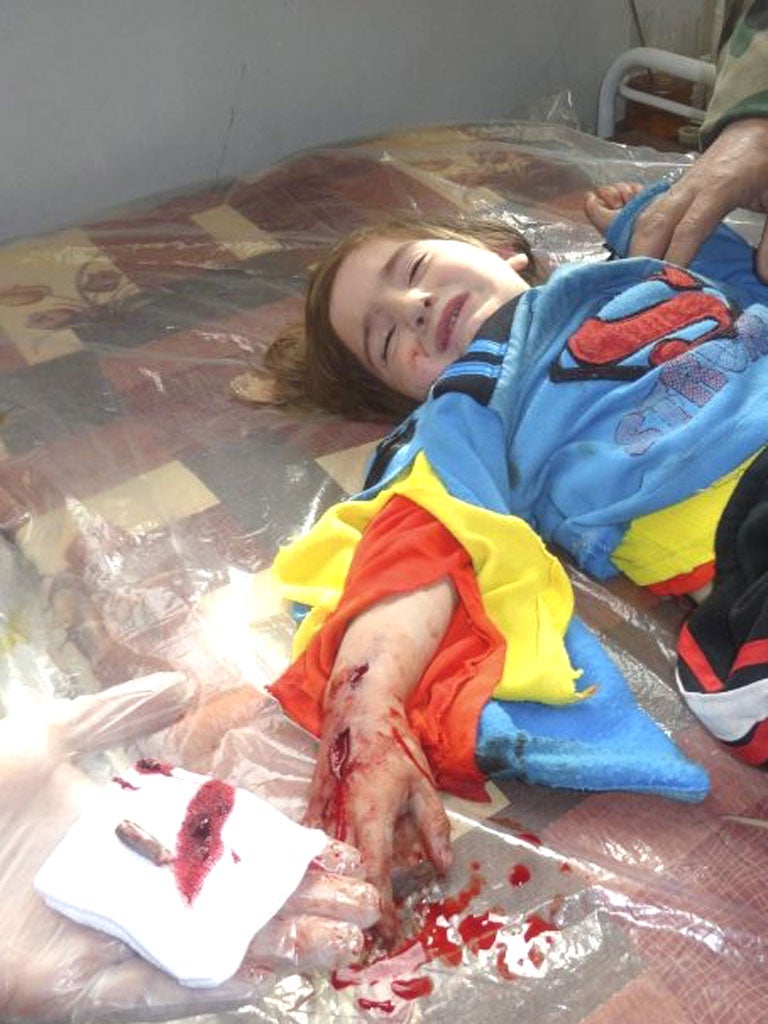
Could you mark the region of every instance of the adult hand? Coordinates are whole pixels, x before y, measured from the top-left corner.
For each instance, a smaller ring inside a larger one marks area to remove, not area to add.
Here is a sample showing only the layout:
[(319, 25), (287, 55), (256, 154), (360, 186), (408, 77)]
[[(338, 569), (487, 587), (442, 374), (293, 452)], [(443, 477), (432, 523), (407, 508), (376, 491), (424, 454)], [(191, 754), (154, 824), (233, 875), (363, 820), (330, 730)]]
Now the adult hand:
[(318, 967), (335, 967), (356, 957), (363, 945), (362, 929), (376, 922), (378, 894), (360, 879), (360, 855), (342, 844), (330, 845), (311, 867), (291, 899), (252, 942), (240, 971), (231, 982), (212, 990), (187, 990), (134, 954), (124, 943), (76, 924), (48, 908), (32, 887), (33, 877), (60, 838), (99, 789), (69, 758), (119, 745), (170, 724), (186, 710), (194, 696), (194, 688), (179, 673), (163, 673), (71, 701), (49, 701), (0, 720), (0, 903), (4, 912), (0, 954), (0, 1019), (92, 1021), (128, 1011), (159, 1019), (215, 1008), (234, 1007), (257, 992), (268, 970), (292, 971)]
[[(724, 218), (737, 206), (768, 214), (768, 119), (754, 118), (737, 121), (725, 127), (713, 143), (666, 193), (649, 205), (638, 217), (628, 255), (662, 258), (680, 265), (689, 265), (701, 245)], [(757, 252), (756, 269), (761, 279), (768, 282), (768, 230), (764, 226)]]
[(416, 863), (425, 856), (442, 875), (451, 864), (450, 825), (424, 755), (410, 728), (399, 700), (382, 701), (374, 691), (372, 699), (345, 700), (335, 702), (328, 708), (304, 822), (353, 845), (361, 852), (368, 880), (376, 886), (382, 896), (382, 913), (378, 928), (383, 938), (391, 940), (397, 932), (392, 890), (392, 874), (395, 845), (402, 851), (404, 837), (416, 845), (408, 853)]

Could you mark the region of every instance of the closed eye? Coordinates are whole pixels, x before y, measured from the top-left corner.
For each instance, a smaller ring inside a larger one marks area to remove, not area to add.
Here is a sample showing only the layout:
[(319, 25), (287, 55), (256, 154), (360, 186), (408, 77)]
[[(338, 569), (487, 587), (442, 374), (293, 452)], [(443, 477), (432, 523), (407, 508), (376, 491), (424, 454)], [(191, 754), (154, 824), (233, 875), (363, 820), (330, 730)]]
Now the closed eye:
[(416, 278), (419, 269), (423, 263), (427, 254), (423, 254), (415, 260), (410, 269), (408, 276), (408, 284), (412, 285)]
[(386, 363), (390, 346), (394, 336), (395, 330), (394, 325), (386, 334), (381, 356), (384, 363)]

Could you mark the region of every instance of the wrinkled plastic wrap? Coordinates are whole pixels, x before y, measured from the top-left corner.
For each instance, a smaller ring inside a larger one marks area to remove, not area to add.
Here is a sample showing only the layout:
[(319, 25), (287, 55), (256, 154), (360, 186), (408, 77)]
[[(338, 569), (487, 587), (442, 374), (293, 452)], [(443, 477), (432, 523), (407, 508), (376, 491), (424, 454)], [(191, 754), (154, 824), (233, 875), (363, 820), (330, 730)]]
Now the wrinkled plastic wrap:
[[(300, 316), (304, 270), (339, 233), (391, 213), (494, 215), (516, 223), (548, 263), (603, 258), (601, 241), (580, 212), (585, 189), (613, 180), (655, 181), (691, 158), (611, 145), (562, 126), (517, 122), (438, 126), (306, 152), (253, 177), (200, 185), (55, 234), (0, 248), (0, 695), (5, 714), (22, 713), (41, 698), (96, 693), (124, 680), (166, 670), (186, 672), (202, 691), (203, 702), (174, 725), (85, 763), (97, 782), (138, 755), (154, 756), (246, 785), (298, 818), (311, 774), (314, 743), (258, 693), (287, 663), (292, 622), (268, 586), (268, 568), (277, 548), (360, 483), (363, 460), (387, 426), (243, 403), (230, 392), (232, 378), (261, 365), (262, 353), (279, 326)], [(402, 913), (408, 941), (388, 956), (372, 949), (365, 965), (329, 974), (300, 973), (265, 984), (253, 998), (204, 1015), (153, 990), (121, 1020), (163, 1019), (198, 1013), (199, 1021), (423, 1020), (678, 1024), (764, 1019), (768, 984), (768, 831), (744, 819), (768, 819), (768, 777), (730, 758), (693, 720), (673, 689), (673, 640), (685, 609), (620, 581), (603, 588), (573, 573), (578, 610), (617, 658), (644, 707), (712, 774), (712, 795), (694, 807), (646, 796), (555, 791), (512, 783), (491, 787), (487, 805), (449, 799), (456, 862), (447, 881), (405, 892)], [(4, 928), (0, 956), (13, 963), (23, 952)], [(0, 862), (4, 893), (18, 866), (6, 855)], [(64, 975), (40, 980), (60, 994), (76, 982)], [(75, 1019), (103, 1021), (108, 1014), (80, 1005)]]

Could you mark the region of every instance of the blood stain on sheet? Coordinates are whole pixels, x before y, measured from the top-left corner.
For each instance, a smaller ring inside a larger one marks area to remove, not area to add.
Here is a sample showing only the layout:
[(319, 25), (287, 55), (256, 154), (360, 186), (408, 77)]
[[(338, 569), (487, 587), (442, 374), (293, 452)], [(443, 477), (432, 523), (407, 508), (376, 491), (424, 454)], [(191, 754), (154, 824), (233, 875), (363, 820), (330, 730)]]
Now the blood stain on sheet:
[(425, 912), (422, 927), (414, 940), (421, 943), (429, 959), (439, 959), (448, 965), (455, 966), (461, 963), (461, 955), (462, 945), (450, 936), (453, 929), (450, 919), (465, 911), (472, 900), (481, 892), (484, 881), (481, 875), (473, 874), (467, 886), (455, 896), (439, 901), (422, 904)]
[(361, 997), (357, 1001), (358, 1006), (363, 1010), (376, 1009), (388, 1013), (394, 1012), (395, 1006), (391, 1001), (376, 1001)]
[(409, 979), (394, 979), (392, 983), (392, 990), (395, 995), (405, 1000), (412, 1000), (429, 995), (433, 989), (433, 983), (431, 978), (426, 976), (422, 976)]
[(211, 779), (202, 784), (189, 803), (185, 817), (177, 836), (174, 872), (178, 889), (187, 902), (191, 904), (200, 891), (207, 875), (220, 857), (224, 849), (221, 835), (223, 827), (234, 805), (235, 791), (233, 786), (220, 780)]
[(513, 868), (509, 876), (509, 882), (514, 887), (519, 887), (529, 882), (531, 878), (531, 874), (530, 870), (526, 865), (517, 863)]
[(537, 969), (541, 967), (545, 958), (543, 953), (540, 948), (533, 946), (528, 952), (528, 957), (532, 965)]
[(468, 915), (461, 921), (458, 927), (459, 934), (468, 948), (474, 951), (490, 949), (495, 943), (498, 933), (506, 922), (504, 917), (487, 912), (482, 914)]
[(572, 872), (572, 866), (567, 862), (563, 862), (560, 866), (560, 871), (564, 873)]
[[(521, 925), (512, 923), (504, 911), (485, 910), (479, 913), (466, 913), (474, 899), (482, 892), (485, 882), (478, 870), (479, 862), (473, 860), (468, 884), (457, 894), (435, 901), (420, 899), (413, 904), (413, 912), (418, 923), (418, 931), (394, 952), (335, 971), (331, 977), (332, 986), (338, 990), (354, 987), (363, 993), (356, 999), (357, 1007), (391, 1013), (398, 1009), (398, 1000), (415, 1000), (429, 996), (434, 990), (433, 976), (416, 973), (430, 962), (437, 961), (448, 967), (488, 970), (494, 967), (499, 978), (505, 981), (514, 981), (526, 972), (526, 964), (539, 971), (547, 959), (547, 946), (554, 943), (559, 927), (539, 914), (530, 913)], [(507, 964), (510, 944), (520, 955), (516, 961), (522, 972), (515, 974)], [(529, 879), (531, 871), (523, 865), (515, 865), (526, 870)], [(555, 899), (550, 906), (552, 913), (557, 903)]]
[(520, 840), (531, 845), (538, 846), (542, 845), (542, 840), (535, 832), (525, 829), (523, 825), (516, 819), (503, 814), (496, 814), (491, 820), (497, 825), (512, 833)]
[(516, 980), (517, 976), (508, 968), (506, 961), (507, 947), (505, 943), (500, 943), (497, 949), (497, 954), (495, 963), (497, 972), (502, 979), (510, 981)]
[(522, 831), (516, 833), (518, 839), (535, 846), (541, 845), (542, 841), (539, 836), (532, 832)]
[(153, 758), (142, 758), (136, 762), (134, 766), (135, 770), (142, 774), (161, 774), (167, 776), (171, 776), (173, 771), (173, 766)]
[(525, 918), (527, 927), (524, 933), (524, 939), (527, 942), (541, 934), (546, 932), (559, 931), (557, 925), (547, 921), (537, 914), (532, 914)]

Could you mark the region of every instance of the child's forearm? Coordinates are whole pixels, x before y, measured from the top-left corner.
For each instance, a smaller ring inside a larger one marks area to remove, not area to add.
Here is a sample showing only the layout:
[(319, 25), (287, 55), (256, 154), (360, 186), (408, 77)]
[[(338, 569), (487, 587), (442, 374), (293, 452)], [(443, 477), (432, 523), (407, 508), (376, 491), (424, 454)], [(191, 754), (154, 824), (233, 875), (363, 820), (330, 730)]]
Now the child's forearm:
[(368, 879), (378, 887), (382, 898), (381, 934), (391, 936), (396, 928), (390, 878), (395, 830), (405, 814), (411, 816), (422, 852), (441, 873), (450, 866), (450, 826), (422, 748), (411, 731), (405, 712), (405, 703), (434, 656), (449, 625), (457, 599), (452, 582), (447, 577), (427, 587), (383, 600), (352, 620), (339, 647), (325, 695), (322, 735), (305, 821), (355, 845), (362, 853)]
[(371, 607), (350, 624), (338, 649), (332, 674), (327, 687), (324, 702), (326, 712), (343, 702), (372, 709), (385, 707), (389, 701), (405, 702), (431, 661), (446, 631), (457, 601), (455, 589), (449, 578), (444, 578), (429, 587), (393, 596)]

